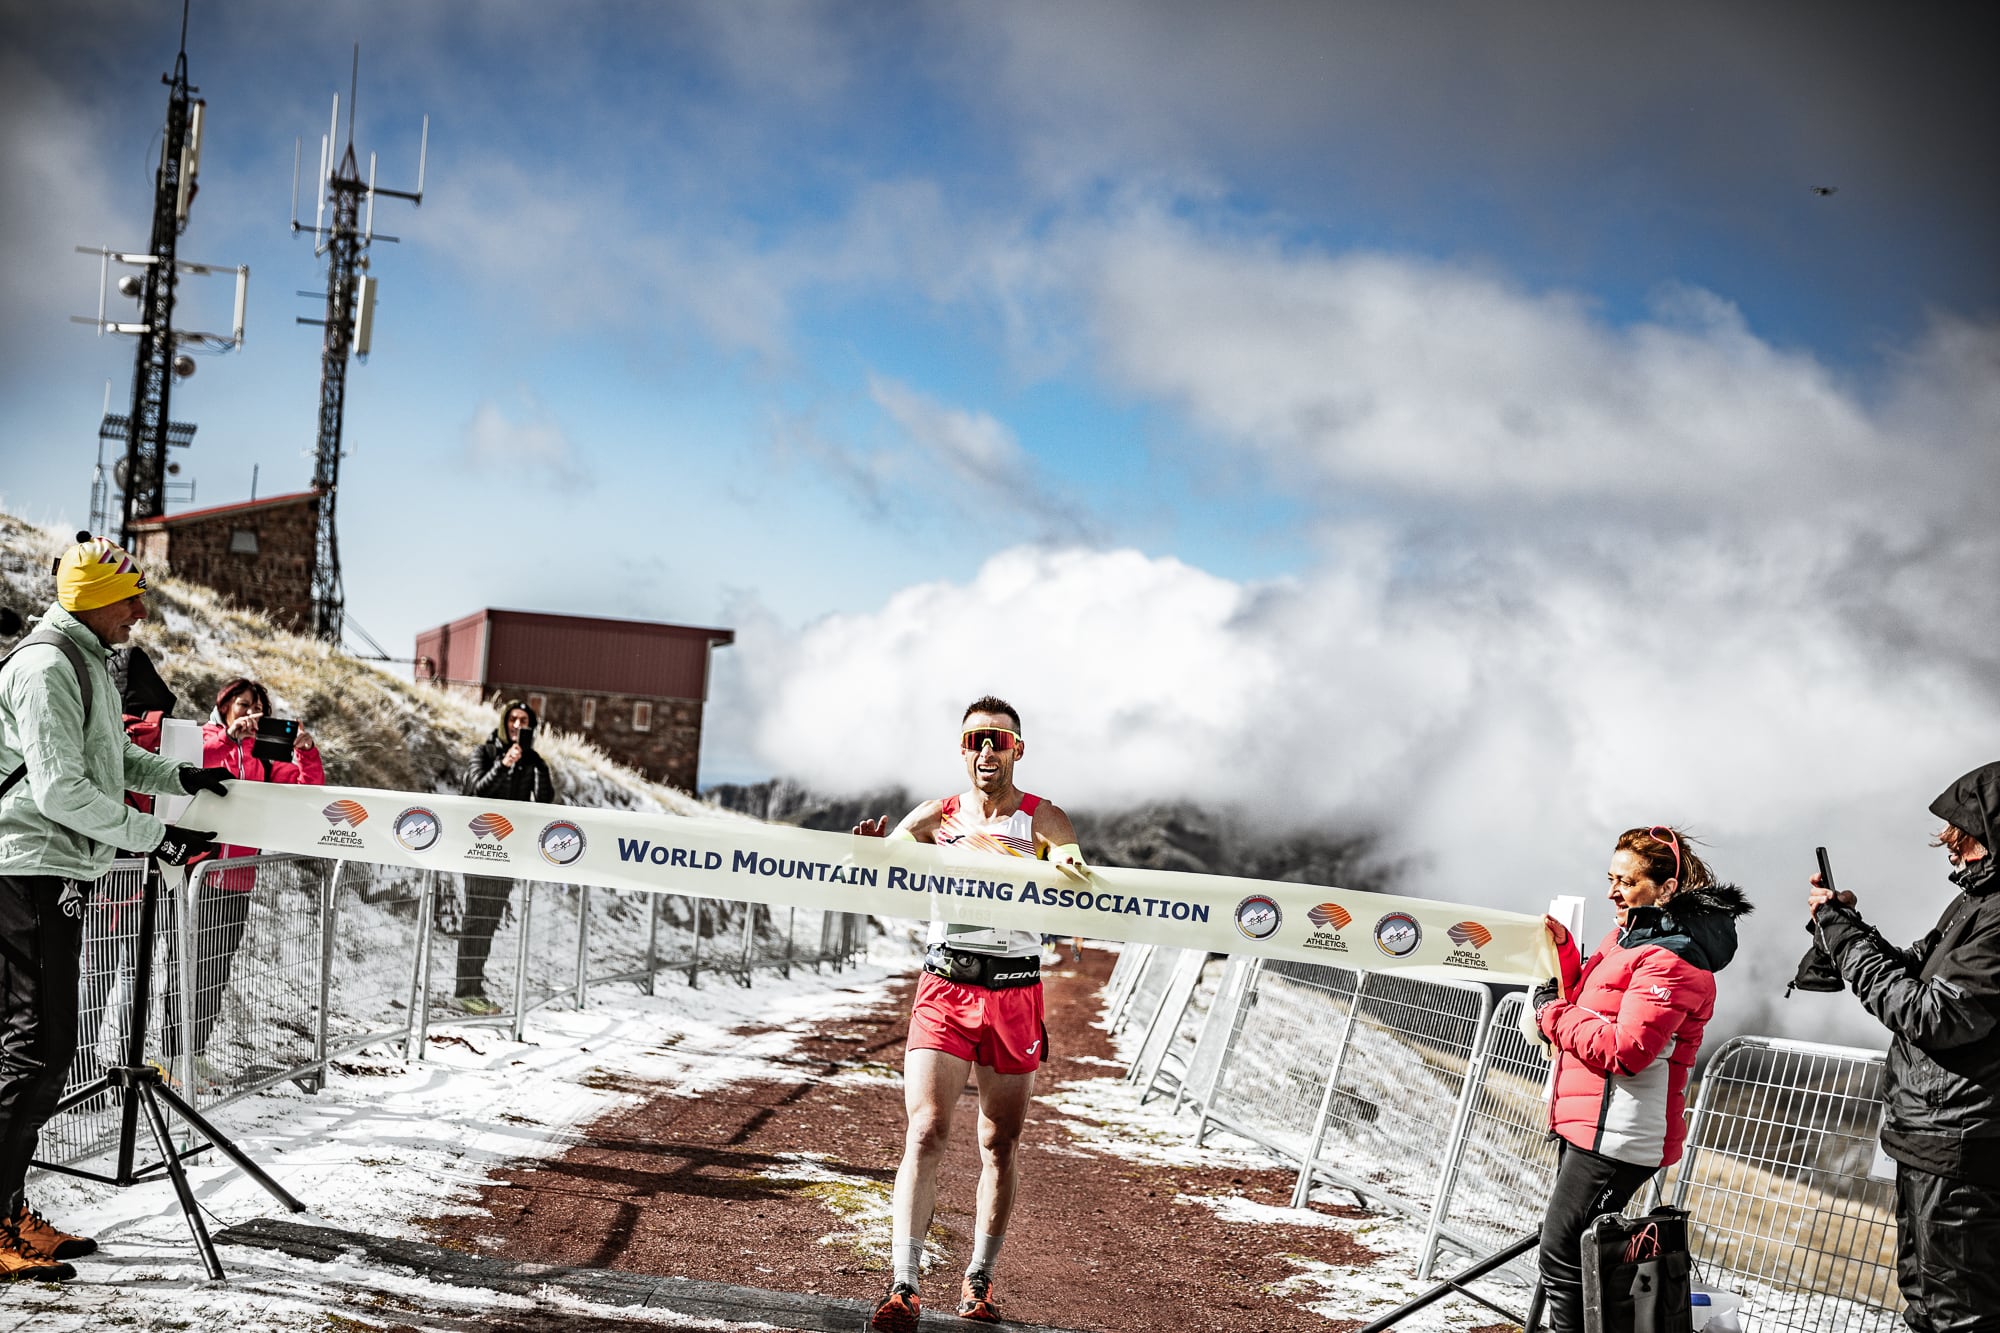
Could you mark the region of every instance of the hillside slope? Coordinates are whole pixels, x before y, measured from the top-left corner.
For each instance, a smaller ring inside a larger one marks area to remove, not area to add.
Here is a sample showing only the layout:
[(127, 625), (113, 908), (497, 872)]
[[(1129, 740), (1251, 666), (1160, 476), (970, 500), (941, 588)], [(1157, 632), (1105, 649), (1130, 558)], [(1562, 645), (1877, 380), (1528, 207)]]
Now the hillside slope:
[[(263, 616), (227, 605), (212, 590), (150, 571), (152, 618), (134, 634), (180, 699), (174, 716), (205, 721), (218, 686), (236, 676), (252, 676), (268, 686), (278, 713), (300, 719), (321, 744), (330, 784), (420, 791), (457, 790), (457, 775), (468, 754), (495, 725), (493, 710), (441, 689), (404, 681), (383, 666), (349, 657), (316, 640), (279, 629)], [(556, 780), (558, 801), (573, 805), (714, 815), (715, 809), (617, 764), (580, 737), (549, 730), (538, 744)], [(0, 601), (27, 617), (39, 615), (53, 598), (50, 565), (74, 534), (42, 528), (0, 511)]]

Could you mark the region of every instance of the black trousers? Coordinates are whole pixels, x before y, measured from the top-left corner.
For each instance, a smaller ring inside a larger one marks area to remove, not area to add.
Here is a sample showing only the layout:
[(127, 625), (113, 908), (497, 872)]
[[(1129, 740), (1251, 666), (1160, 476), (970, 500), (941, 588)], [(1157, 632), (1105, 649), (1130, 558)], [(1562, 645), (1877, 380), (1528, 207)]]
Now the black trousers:
[(485, 967), (491, 951), (492, 941), (509, 902), (513, 880), (465, 874), (463, 878), (465, 900), (458, 941), (455, 997), (483, 995)]
[(1582, 1237), (1591, 1222), (1605, 1213), (1619, 1213), (1658, 1168), (1631, 1164), (1582, 1150), (1562, 1140), (1551, 1197), (1541, 1227), (1539, 1265), (1549, 1326), (1556, 1333), (1582, 1333), (1584, 1328), (1583, 1299)]
[(40, 1133), (61, 1097), (77, 1044), (79, 983), (84, 901), (75, 882), (52, 876), (0, 875), (0, 1206), (10, 1206), (23, 1193), (24, 1179)]
[(1929, 1173), (1898, 1163), (1896, 1185), (1898, 1236), (1897, 1266), (1899, 1285), (1906, 1304), (1904, 1320), (1915, 1333), (2000, 1333), (2000, 1189)]
[[(247, 889), (204, 884), (196, 896), (194, 987), (192, 1049), (197, 1056), (205, 1053), (210, 1035), (220, 1017), (236, 955), (240, 947), (250, 913), (252, 893)], [(165, 975), (159, 983), (164, 1017), (161, 1054), (168, 1060), (179, 1057), (182, 1044), (178, 921), (171, 908), (163, 914), (166, 947), (163, 951)]]

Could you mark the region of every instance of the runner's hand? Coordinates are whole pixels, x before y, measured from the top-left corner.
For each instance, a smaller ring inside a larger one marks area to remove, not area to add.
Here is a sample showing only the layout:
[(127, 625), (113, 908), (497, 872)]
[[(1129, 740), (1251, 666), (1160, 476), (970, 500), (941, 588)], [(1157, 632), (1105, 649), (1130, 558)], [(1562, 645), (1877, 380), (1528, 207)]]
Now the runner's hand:
[(1066, 876), (1079, 881), (1088, 881), (1092, 872), (1084, 860), (1077, 844), (1072, 843), (1050, 848), (1049, 860), (1051, 865)]
[(858, 836), (882, 838), (887, 836), (889, 831), (888, 816), (884, 815), (871, 820), (864, 820), (852, 826), (851, 833)]

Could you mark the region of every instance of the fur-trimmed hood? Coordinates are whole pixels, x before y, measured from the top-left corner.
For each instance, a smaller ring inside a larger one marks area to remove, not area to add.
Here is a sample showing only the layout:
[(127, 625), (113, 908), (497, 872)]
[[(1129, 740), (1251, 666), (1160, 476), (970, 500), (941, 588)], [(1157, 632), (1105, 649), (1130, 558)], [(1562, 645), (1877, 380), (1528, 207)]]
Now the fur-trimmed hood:
[(1736, 921), (1755, 909), (1738, 885), (1714, 883), (1678, 892), (1665, 907), (1635, 908), (1628, 912), (1627, 923), (1619, 941), (1627, 948), (1650, 943), (1665, 948), (1707, 971), (1717, 972), (1729, 964), (1737, 950)]

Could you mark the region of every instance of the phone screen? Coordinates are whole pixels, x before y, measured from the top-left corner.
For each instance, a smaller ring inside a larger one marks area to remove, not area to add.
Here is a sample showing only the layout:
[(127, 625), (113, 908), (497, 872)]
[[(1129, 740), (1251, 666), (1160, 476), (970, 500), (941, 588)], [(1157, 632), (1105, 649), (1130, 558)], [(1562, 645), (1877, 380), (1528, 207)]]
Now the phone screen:
[(534, 749), (535, 728), (533, 724), (523, 725), (518, 734), (518, 743), (524, 751), (530, 751)]

